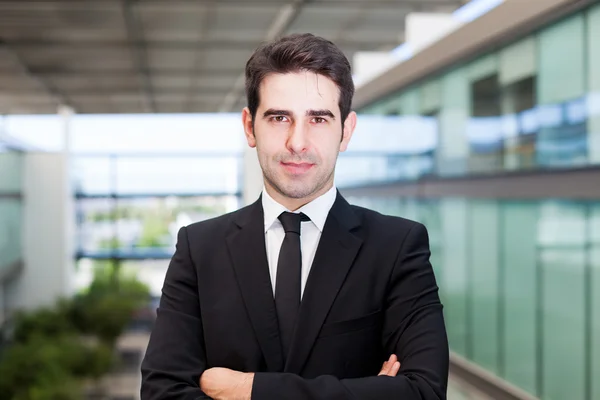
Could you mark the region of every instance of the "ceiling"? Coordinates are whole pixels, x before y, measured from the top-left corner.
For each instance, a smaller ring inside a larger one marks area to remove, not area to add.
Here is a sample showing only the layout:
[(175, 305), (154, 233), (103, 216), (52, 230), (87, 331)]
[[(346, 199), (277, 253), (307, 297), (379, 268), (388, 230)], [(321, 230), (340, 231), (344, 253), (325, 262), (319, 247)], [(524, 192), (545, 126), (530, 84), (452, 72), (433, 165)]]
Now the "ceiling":
[(288, 33), (309, 32), (326, 37), (338, 44), (350, 59), (356, 51), (390, 50), (403, 42), (404, 17), (410, 12), (452, 12), (466, 0), (162, 0), (26, 0), (0, 1), (0, 114), (23, 114), (56, 113), (59, 105), (68, 105), (78, 113), (184, 113), (238, 111), (245, 105), (243, 73), (246, 60), (260, 43)]

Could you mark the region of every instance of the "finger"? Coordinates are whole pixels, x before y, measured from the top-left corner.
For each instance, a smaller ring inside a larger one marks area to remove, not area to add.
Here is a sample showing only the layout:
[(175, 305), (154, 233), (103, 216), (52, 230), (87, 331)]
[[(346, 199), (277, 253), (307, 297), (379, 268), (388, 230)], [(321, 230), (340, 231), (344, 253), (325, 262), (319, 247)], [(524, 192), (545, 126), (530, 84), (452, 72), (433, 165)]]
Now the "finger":
[(379, 375), (388, 375), (393, 365), (397, 360), (396, 356), (393, 354), (391, 354), (387, 361), (384, 362), (380, 371)]
[(396, 361), (394, 364), (390, 364), (388, 369), (386, 370), (384, 375), (392, 377), (394, 377), (396, 376), (398, 372), (400, 367), (400, 363)]
[(390, 371), (388, 375), (393, 377), (396, 376), (399, 371), (400, 367), (400, 363), (397, 361), (391, 366)]
[(388, 375), (390, 371), (393, 364), (389, 361), (385, 361), (379, 375)]
[(388, 370), (389, 370), (389, 365), (387, 361), (385, 362), (384, 362), (382, 367), (378, 375), (386, 375)]

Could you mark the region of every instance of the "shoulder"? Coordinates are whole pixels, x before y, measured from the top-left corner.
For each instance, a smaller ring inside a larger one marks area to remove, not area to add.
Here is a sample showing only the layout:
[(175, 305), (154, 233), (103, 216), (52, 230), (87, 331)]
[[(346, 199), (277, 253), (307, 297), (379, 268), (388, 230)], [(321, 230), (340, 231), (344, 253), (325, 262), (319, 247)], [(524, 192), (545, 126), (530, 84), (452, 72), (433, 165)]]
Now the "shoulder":
[(232, 223), (238, 219), (242, 215), (248, 212), (248, 206), (238, 209), (238, 210), (223, 214), (219, 216), (193, 223), (185, 226), (188, 236), (196, 237), (209, 235), (213, 237), (218, 237), (225, 234)]
[(351, 208), (355, 215), (361, 220), (361, 224), (364, 230), (366, 238), (377, 241), (381, 243), (386, 243), (402, 241), (410, 236), (415, 236), (421, 239), (428, 240), (427, 228), (420, 222), (398, 216), (384, 214), (374, 210), (354, 205), (350, 205)]
[(410, 230), (415, 228), (424, 227), (422, 223), (409, 219), (398, 216), (384, 214), (374, 210), (359, 206), (352, 205), (350, 206), (353, 211), (360, 219), (362, 223), (368, 226), (376, 226), (386, 228), (405, 230)]

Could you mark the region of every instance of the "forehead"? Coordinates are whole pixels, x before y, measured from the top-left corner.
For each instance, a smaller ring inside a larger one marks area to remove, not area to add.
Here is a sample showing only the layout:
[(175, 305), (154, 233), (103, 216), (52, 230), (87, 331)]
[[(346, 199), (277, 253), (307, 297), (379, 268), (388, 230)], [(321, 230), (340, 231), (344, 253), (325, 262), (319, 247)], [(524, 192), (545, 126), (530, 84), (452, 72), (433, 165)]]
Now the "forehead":
[(261, 82), (260, 89), (260, 101), (259, 108), (283, 108), (292, 110), (297, 109), (326, 108), (335, 114), (340, 112), (338, 103), (340, 94), (337, 85), (330, 78), (311, 72), (303, 71), (283, 74), (270, 74)]

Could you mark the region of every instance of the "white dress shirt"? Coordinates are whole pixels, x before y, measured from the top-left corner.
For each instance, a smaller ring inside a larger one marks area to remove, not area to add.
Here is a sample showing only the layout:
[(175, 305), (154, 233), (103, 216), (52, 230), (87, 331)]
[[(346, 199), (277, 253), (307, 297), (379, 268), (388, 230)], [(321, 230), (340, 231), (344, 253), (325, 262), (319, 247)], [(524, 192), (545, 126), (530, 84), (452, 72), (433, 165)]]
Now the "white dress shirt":
[[(329, 212), (335, 201), (337, 192), (334, 186), (324, 194), (293, 212), (298, 213), (302, 212), (310, 218), (310, 221), (303, 221), (301, 224), (301, 233), (300, 237), (302, 260), (301, 283), (301, 296), (302, 296), (310, 270), (323, 229)], [(281, 223), (278, 218), (281, 213), (290, 210), (275, 201), (263, 187), (262, 196), (262, 203), (264, 215), (265, 241), (269, 268), (273, 291), (274, 293), (276, 287), (277, 265), (280, 250), (285, 234), (284, 230)]]

